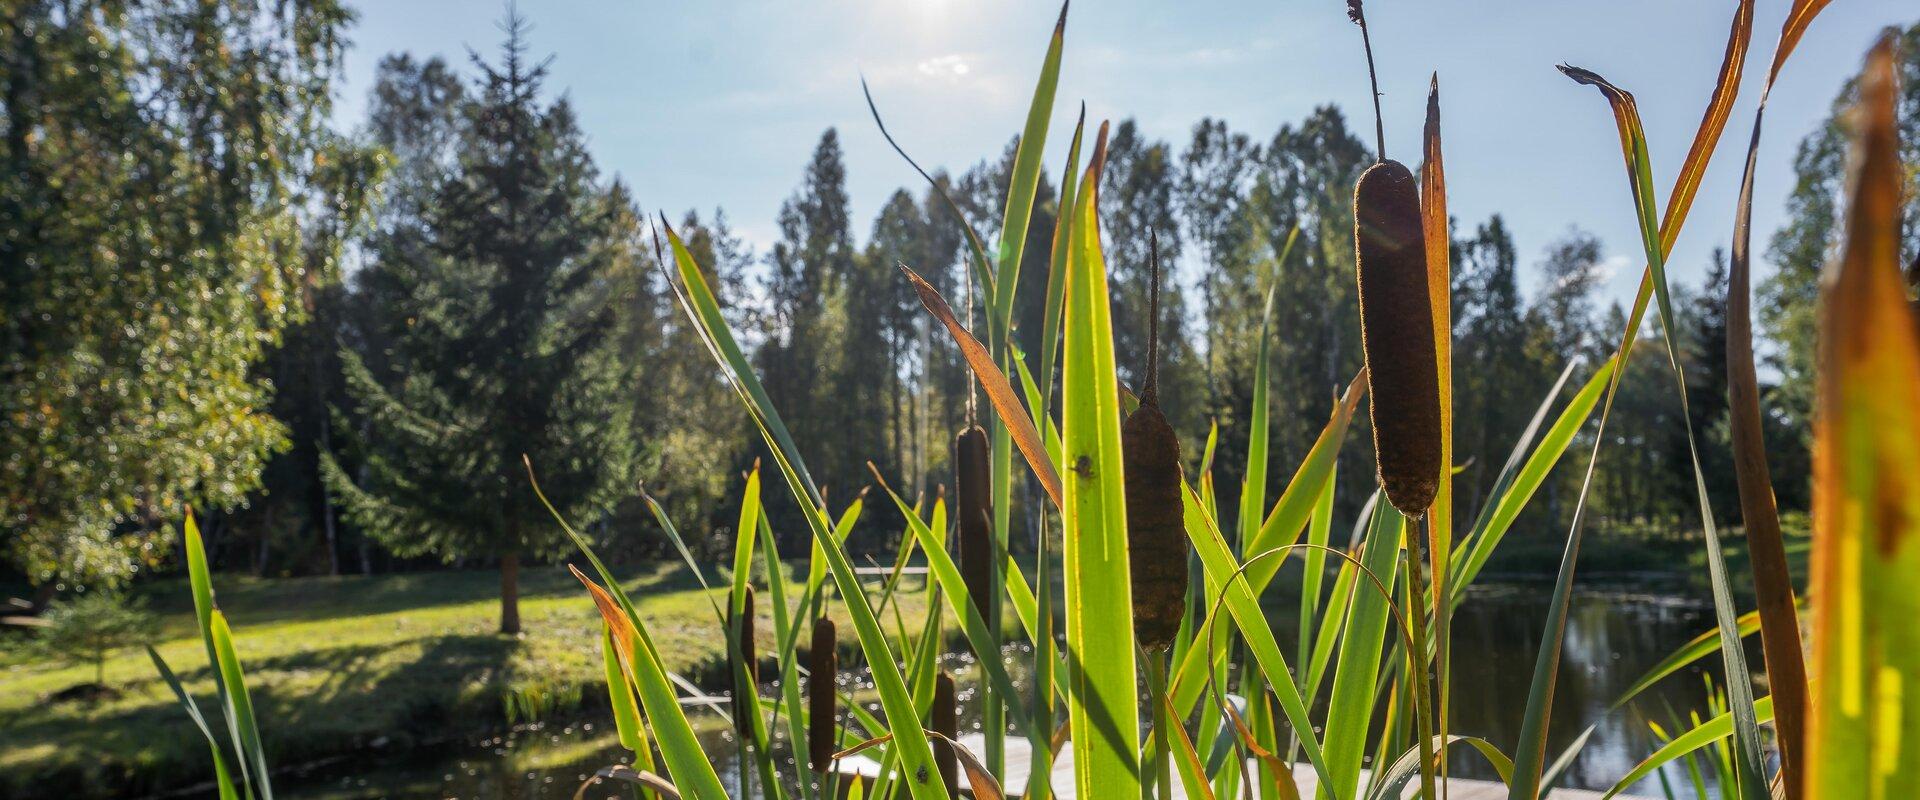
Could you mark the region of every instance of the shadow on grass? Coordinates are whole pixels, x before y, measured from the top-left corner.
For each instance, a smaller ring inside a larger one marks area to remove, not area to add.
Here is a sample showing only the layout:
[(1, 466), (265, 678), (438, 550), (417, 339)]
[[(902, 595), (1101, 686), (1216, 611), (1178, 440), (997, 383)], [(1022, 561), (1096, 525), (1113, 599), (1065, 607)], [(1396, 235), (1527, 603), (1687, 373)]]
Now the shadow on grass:
[[(495, 722), (500, 715), (499, 695), (516, 640), (494, 635), (444, 635), (386, 647), (352, 646), (316, 649), (247, 663), (250, 687), (271, 763), (285, 769), (314, 758), (362, 748), (407, 746)], [(40, 761), (32, 774), (10, 768), (0, 782), (0, 795), (23, 798), (134, 796), (172, 790), (210, 780), (211, 764), (205, 741), (183, 711), (169, 701), (86, 713), (10, 720), (7, 735), (24, 741), (59, 742), (59, 751)], [(212, 691), (196, 691), (196, 699), (223, 741), (224, 733)], [(205, 663), (179, 671), (186, 684), (204, 689), (211, 678)], [(282, 684), (318, 673), (324, 676), (320, 685), (288, 690)], [(394, 651), (417, 647), (418, 651), (396, 661)]]

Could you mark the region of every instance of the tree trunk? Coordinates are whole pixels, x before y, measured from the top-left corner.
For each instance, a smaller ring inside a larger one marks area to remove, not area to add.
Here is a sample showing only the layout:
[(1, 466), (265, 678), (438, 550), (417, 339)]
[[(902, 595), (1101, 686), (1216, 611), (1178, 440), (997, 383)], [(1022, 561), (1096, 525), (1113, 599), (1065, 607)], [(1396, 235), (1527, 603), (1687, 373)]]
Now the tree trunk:
[[(331, 499), (330, 491), (324, 480), (317, 480), (321, 496), (321, 515), (325, 536), (329, 565), (329, 575), (337, 577), (341, 574), (341, 568), (337, 534), (335, 512)], [(321, 424), (321, 440), (320, 445), (323, 453), (331, 454), (330, 422), (323, 416)]]
[(500, 558), (501, 600), (500, 633), (519, 634), (521, 630), (518, 602), (519, 597), (518, 586), (519, 559), (517, 553), (507, 553)]
[(46, 612), (57, 595), (58, 583), (55, 579), (50, 579), (35, 586), (31, 600), (32, 604), (32, 615), (37, 616)]
[(266, 578), (270, 553), (270, 544), (273, 528), (274, 509), (269, 505), (264, 516), (263, 526), (260, 534), (255, 571), (257, 576)]

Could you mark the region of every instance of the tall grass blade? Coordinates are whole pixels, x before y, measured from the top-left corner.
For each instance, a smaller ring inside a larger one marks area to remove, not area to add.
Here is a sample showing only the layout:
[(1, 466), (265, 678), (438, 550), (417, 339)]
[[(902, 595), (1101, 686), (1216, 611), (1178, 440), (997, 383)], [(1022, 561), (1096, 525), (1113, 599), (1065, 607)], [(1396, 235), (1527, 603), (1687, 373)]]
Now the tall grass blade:
[(1820, 378), (1816, 397), (1814, 543), (1812, 558), (1812, 667), (1816, 676), (1808, 734), (1806, 786), (1810, 797), (1884, 799), (1920, 797), (1920, 624), (1920, 590), (1914, 579), (1920, 572), (1920, 322), (1907, 299), (1900, 270), (1903, 171), (1898, 130), (1894, 34), (1888, 31), (1872, 49), (1859, 81), (1844, 246), (1826, 274), (1820, 300)]
[[(1353, 380), (1335, 406), (1326, 425), (1292, 477), (1287, 487), (1259, 531), (1246, 547), (1247, 553), (1263, 552), (1286, 546), (1296, 537), (1322, 496), (1331, 490), (1339, 450), (1366, 386), (1363, 375)], [(1189, 714), (1198, 700), (1206, 671), (1225, 662), (1225, 639), (1212, 638), (1185, 650), (1172, 680), (1174, 703), (1181, 715)], [(1255, 597), (1263, 592), (1280, 567), (1277, 560), (1267, 559), (1250, 562), (1245, 568), (1244, 582)], [(1214, 571), (1208, 568), (1206, 590), (1212, 596), (1223, 590), (1214, 580)], [(1202, 727), (1202, 750), (1211, 740), (1211, 729)], [(1212, 506), (1203, 500), (1199, 503), (1204, 509)]]
[(603, 622), (602, 639), (603, 670), (609, 693), (609, 698), (618, 738), (622, 746), (638, 755), (651, 749), (646, 741), (644, 726), (639, 716), (636, 699), (621, 667), (611, 628)]
[[(1723, 711), (1675, 736), (1648, 756), (1605, 791), (1604, 798), (1610, 798), (1626, 791), (1664, 766), (1699, 749), (1729, 737), (1734, 731), (1733, 714)], [(1774, 705), (1772, 696), (1758, 698), (1751, 710), (1757, 720), (1766, 722), (1774, 719)], [(1699, 797), (1706, 797), (1706, 793), (1699, 793)]]
[(705, 277), (683, 242), (662, 218), (679, 280), (671, 282), (681, 304), (752, 416), (806, 520), (854, 626), (862, 651), (866, 654), (883, 707), (899, 735), (895, 743), (908, 774), (908, 787), (915, 798), (948, 798), (944, 788), (928, 778), (934, 768), (931, 745), (918, 724), (899, 724), (919, 719), (898, 663), (840, 540), (825, 517), (823, 497), (807, 472), (786, 428), (728, 328)]
[(1048, 457), (1046, 448), (1026, 411), (1022, 408), (1009, 380), (985, 347), (967, 331), (938, 292), (910, 268), (901, 264), (901, 269), (917, 292), (924, 307), (946, 328), (987, 394), (999, 420), (1008, 427), (1013, 439), (1051, 499), (1058, 505), (1063, 501), (1060, 479)]
[[(1341, 798), (1358, 797), (1359, 775), (1366, 747), (1390, 607), (1388, 596), (1356, 589), (1351, 598), (1334, 673), (1326, 720), (1326, 760), (1331, 773), (1318, 796)], [(1366, 539), (1362, 542), (1361, 561), (1366, 570), (1391, 586), (1403, 535), (1413, 535), (1406, 531), (1406, 519), (1389, 503), (1376, 504)]]
[(253, 769), (243, 743), (244, 739), (235, 714), (232, 691), (218, 666), (219, 660), (212, 630), (212, 621), (216, 608), (204, 543), (194, 514), (188, 509), (183, 524), (183, 551), (188, 569), (190, 590), (195, 610), (197, 628), (202, 638), (223, 716), (227, 724), (227, 733), (240, 770), (240, 780), (244, 795), (250, 798), (255, 796)]
[[(1736, 617), (1722, 546), (1712, 511), (1691, 418), (1685, 374), (1681, 366), (1675, 319), (1664, 262), (1671, 243), (1655, 220), (1651, 170), (1644, 133), (1633, 96), (1588, 71), (1563, 66), (1563, 70), (1576, 81), (1597, 87), (1609, 100), (1619, 124), (1629, 178), (1641, 224), (1641, 231), (1655, 297), (1658, 301), (1662, 334), (1678, 394), (1704, 536), (1715, 614), (1722, 640), (1721, 653), (1735, 720), (1734, 768), (1740, 780), (1739, 795), (1750, 800), (1764, 800), (1766, 793), (1759, 732), (1750, 710), (1752, 702), (1751, 679), (1744, 652), (1739, 646)], [(1725, 114), (1710, 110), (1706, 127), (1724, 128)], [(1676, 203), (1690, 202), (1690, 194), (1678, 193), (1667, 210), (1671, 220)], [(1743, 38), (1751, 26), (1735, 25), (1735, 39)], [(1738, 69), (1721, 83), (1737, 82)]]
[[(943, 594), (950, 599), (961, 618), (962, 630), (970, 645), (980, 653), (979, 664), (993, 685), (1006, 697), (1018, 697), (1017, 691), (1003, 662), (986, 649), (994, 640), (978, 602), (972, 598), (960, 568), (940, 544), (929, 527), (910, 511), (905, 502), (893, 489), (882, 482), (881, 486), (899, 507), (907, 521), (909, 530), (926, 556), (929, 569)], [(1045, 745), (1045, 732), (1034, 728), (1019, 704), (1011, 704), (1016, 729), (1032, 739), (1037, 750)]]
[[(798, 640), (802, 620), (808, 619), (813, 595), (804, 588), (797, 607), (790, 606), (788, 600), (789, 584), (773, 532), (766, 515), (761, 513), (757, 527), (763, 563), (766, 569), (771, 612), (778, 649), (777, 666), (780, 693), (779, 704), (773, 708), (774, 721), (770, 728), (777, 727), (784, 709), (789, 740), (794, 753), (812, 754), (815, 749), (808, 723), (810, 716), (804, 715), (798, 661)], [(842, 516), (841, 524), (848, 526), (857, 518), (863, 502), (864, 491)], [(803, 778), (798, 781), (802, 797), (814, 797), (812, 782)], [(834, 670), (828, 670), (827, 685), (832, 686)], [(821, 745), (830, 749), (831, 740), (824, 740)], [(818, 645), (817, 630), (813, 634), (813, 644)], [(821, 619), (831, 627), (822, 609)], [(833, 658), (830, 647), (828, 657)]]
[[(1664, 292), (1664, 261), (1684, 224), (1695, 191), (1724, 128), (1745, 58), (1744, 26), (1739, 23), (1739, 11), (1734, 25), (1725, 65), (1668, 199), (1666, 214), (1658, 225), (1652, 224), (1653, 193), (1638, 116), (1627, 96), (1615, 89), (1607, 93), (1615, 114), (1649, 257), (1613, 361), (1617, 368), (1625, 365), (1658, 277)], [(1585, 525), (1588, 500), (1608, 419), (1624, 368), (1619, 368), (1610, 379), (1592, 451), (1582, 483), (1558, 575), (1524, 716), (1519, 746), (1515, 754), (1516, 774), (1509, 793), (1512, 800), (1535, 800), (1539, 795), (1548, 710), (1557, 671), (1572, 582)], [(1722, 635), (1731, 636), (1731, 609), (1716, 601), (1716, 616), (1723, 622)], [(1752, 725), (1746, 725), (1748, 742), (1757, 762), (1757, 744)], [(1728, 656), (1744, 677), (1745, 661), (1738, 653)], [(1583, 80), (1599, 78), (1588, 71), (1563, 69)], [(1718, 542), (1710, 546), (1709, 561), (1719, 562)], [(1713, 571), (1725, 573), (1717, 563)]]
[(175, 698), (207, 740), (214, 765), (216, 789), (220, 800), (237, 800), (239, 795), (228, 769), (222, 749), (196, 703), (164, 660), (150, 644), (145, 648), (160, 675), (174, 693)]
[(217, 668), (223, 682), (229, 689), (229, 699), (233, 725), (240, 733), (240, 758), (251, 766), (256, 791), (262, 800), (271, 800), (272, 794), (263, 746), (249, 693), (246, 688), (243, 669), (233, 644), (231, 631), (225, 617), (217, 608), (211, 614), (211, 634), (217, 656)]
[(1790, 800), (1803, 796), (1801, 760), (1804, 748), (1807, 680), (1797, 613), (1766, 453), (1752, 340), (1750, 284), (1752, 199), (1760, 138), (1766, 105), (1775, 79), (1804, 29), (1826, 4), (1825, 0), (1796, 0), (1784, 25), (1769, 74), (1758, 103), (1740, 187), (1729, 268), (1725, 315), (1729, 421), (1737, 482), (1759, 612), (1767, 675), (1778, 709), (1775, 725), (1784, 795)]
[(1107, 125), (1103, 123), (1076, 199), (1073, 248), (1067, 261), (1064, 315), (1062, 446), (1069, 469), (1062, 495), (1070, 723), (1074, 734), (1077, 795), (1083, 797), (1134, 797), (1140, 795), (1136, 654), (1132, 626), (1120, 435), (1120, 414), (1106, 268), (1099, 234), (1098, 193), (1106, 155)]
[(586, 557), (607, 588), (603, 588), (571, 565), (568, 570), (587, 587), (604, 622), (611, 631), (623, 670), (636, 690), (645, 719), (649, 721), (673, 782), (699, 800), (726, 798), (725, 791), (681, 707), (673, 679), (667, 671), (639, 614), (618, 582), (585, 539), (560, 514), (541, 489), (530, 461), (523, 457), (532, 491), (579, 550)]
[(1069, 147), (1066, 166), (1062, 180), (1051, 251), (1039, 351), (1040, 402), (1032, 411), (1051, 427), (1051, 401), (1055, 378), (1055, 367), (1059, 353), (1060, 322), (1064, 307), (1066, 262), (1072, 247), (1073, 211), (1076, 205), (1077, 181), (1085, 121), (1085, 107), (1083, 102)]
[(1455, 573), (1449, 581), (1452, 604), (1456, 606), (1465, 599), (1467, 590), (1526, 505), (1570, 445), (1573, 438), (1588, 421), (1604, 390), (1608, 388), (1615, 373), (1615, 360), (1611, 359), (1601, 365), (1569, 402), (1530, 454), (1526, 450), (1575, 366), (1570, 363), (1538, 409), (1495, 483), (1491, 496), (1469, 534), (1453, 567)]
[(695, 798), (726, 798), (725, 791), (685, 717), (675, 691), (648, 633), (617, 584), (608, 578), (595, 556), (589, 556), (618, 595), (618, 599), (573, 566), (568, 568), (588, 589), (603, 619), (611, 631), (625, 673), (638, 689), (641, 703), (659, 738), (663, 758), (676, 785), (687, 786)]
[[(1367, 800), (1399, 800), (1411, 779), (1423, 769), (1419, 762), (1423, 757), (1423, 751), (1430, 753), (1434, 750), (1446, 750), (1450, 744), (1460, 743), (1469, 745), (1485, 759), (1503, 783), (1510, 780), (1513, 766), (1511, 760), (1485, 739), (1468, 736), (1451, 736), (1446, 743), (1430, 742), (1424, 747), (1409, 748), (1375, 775), (1366, 795)], [(1430, 793), (1419, 797), (1434, 797)]]
[[(1325, 786), (1331, 784), (1330, 760), (1324, 755), (1309, 714), (1308, 704), (1297, 688), (1299, 683), (1281, 651), (1256, 597), (1244, 579), (1243, 570), (1251, 571), (1235, 561), (1225, 539), (1201, 502), (1198, 494), (1188, 485), (1184, 494), (1185, 517), (1189, 535), (1210, 579), (1208, 585), (1219, 587), (1209, 599), (1210, 610), (1224, 606), (1253, 658), (1253, 662), (1275, 694), (1289, 723), (1301, 738), (1304, 752)], [(1215, 681), (1202, 670), (1198, 683)], [(1209, 611), (1208, 620), (1212, 623), (1218, 619), (1217, 611)], [(1190, 691), (1195, 698), (1204, 688), (1196, 685)], [(1180, 698), (1183, 693), (1177, 687), (1169, 696)], [(1351, 798), (1350, 792), (1339, 797)]]
[(991, 316), (996, 319), (1000, 343), (995, 354), (1005, 356), (1005, 337), (1010, 333), (1014, 296), (1041, 172), (1041, 163), (1059, 78), (1068, 5), (1063, 3), (1047, 49), (1016, 151), (998, 245)]
[[(1444, 754), (1436, 762), (1444, 777), (1447, 761), (1443, 751), (1453, 740), (1448, 737), (1451, 603), (1447, 601), (1447, 580), (1453, 551), (1453, 415), (1451, 277), (1451, 222), (1447, 209), (1439, 107), (1437, 72), (1431, 78), (1423, 136), (1423, 159), (1419, 170), (1421, 215), (1427, 261), (1427, 276), (1438, 372), (1441, 468), (1435, 499), (1426, 519), (1428, 556), (1427, 577), (1430, 582), (1435, 693), (1419, 692), (1423, 704), (1433, 697), (1438, 713), (1415, 711), (1434, 721), (1430, 729), (1423, 731), (1422, 743), (1438, 742)], [(1428, 655), (1422, 652), (1416, 660), (1418, 675), (1424, 677)], [(1423, 790), (1429, 798), (1435, 796), (1427, 771), (1423, 771)], [(1428, 637), (1416, 631), (1414, 638), (1417, 645), (1424, 646)], [(1428, 611), (1409, 609), (1417, 623)]]

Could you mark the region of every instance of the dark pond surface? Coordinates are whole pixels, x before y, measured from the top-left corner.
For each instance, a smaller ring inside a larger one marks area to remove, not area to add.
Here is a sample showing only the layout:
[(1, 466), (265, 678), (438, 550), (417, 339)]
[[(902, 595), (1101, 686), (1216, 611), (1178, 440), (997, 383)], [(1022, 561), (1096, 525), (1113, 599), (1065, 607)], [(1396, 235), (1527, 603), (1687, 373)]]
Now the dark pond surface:
[[(1667, 726), (1670, 708), (1682, 714), (1705, 706), (1707, 691), (1699, 668), (1672, 677), (1630, 708), (1609, 714), (1608, 705), (1646, 669), (1712, 624), (1711, 610), (1697, 601), (1653, 592), (1620, 589), (1580, 591), (1571, 609), (1556, 695), (1549, 754), (1553, 756), (1590, 724), (1597, 728), (1562, 785), (1604, 789), (1656, 747), (1646, 725), (1650, 718)], [(309, 800), (390, 797), (430, 797), (505, 800), (569, 798), (596, 769), (627, 760), (605, 715), (588, 714), (573, 722), (521, 725), (481, 740), (470, 740), (410, 753), (374, 755), (323, 766), (284, 780), (281, 795)], [(1513, 750), (1545, 616), (1546, 592), (1539, 587), (1493, 587), (1477, 590), (1454, 618), (1454, 731), (1487, 738), (1508, 754)], [(734, 783), (736, 742), (712, 714), (691, 712), (725, 781)], [(978, 730), (978, 719), (965, 707), (979, 672), (965, 655), (955, 655), (946, 666), (961, 682), (962, 726)], [(1493, 777), (1484, 763), (1460, 756), (1454, 773), (1474, 777)], [(1284, 646), (1292, 639), (1293, 613), (1281, 610), (1272, 618)], [(1030, 665), (1029, 656), (1009, 652), (1013, 664)], [(1660, 795), (1655, 783), (1638, 787), (1642, 794)], [(620, 796), (597, 788), (586, 792), (587, 797)], [(1015, 673), (1015, 681), (1024, 682), (1024, 668)]]

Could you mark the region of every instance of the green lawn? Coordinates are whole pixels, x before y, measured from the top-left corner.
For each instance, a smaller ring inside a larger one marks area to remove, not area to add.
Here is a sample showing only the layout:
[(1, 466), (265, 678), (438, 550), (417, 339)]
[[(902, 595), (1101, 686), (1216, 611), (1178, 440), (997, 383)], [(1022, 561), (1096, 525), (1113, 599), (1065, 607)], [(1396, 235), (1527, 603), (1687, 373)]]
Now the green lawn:
[[(282, 766), (371, 746), (405, 746), (411, 741), (466, 735), (497, 725), (511, 714), (560, 713), (601, 697), (597, 615), (583, 588), (561, 567), (523, 570), (521, 612), (526, 633), (517, 638), (497, 635), (498, 577), (491, 571), (272, 580), (217, 576), (216, 599), (236, 628), (237, 642), (272, 760)], [(50, 694), (91, 679), (91, 669), (32, 661), (20, 652), (0, 653), (0, 796), (120, 796), (195, 783), (211, 773), (205, 744), (140, 649), (128, 649), (107, 662), (106, 677), (124, 696), (95, 705), (49, 702)], [(697, 671), (716, 662), (725, 646), (709, 605), (685, 566), (664, 562), (617, 570), (648, 623), (662, 656), (674, 671)], [(162, 621), (154, 643), (210, 714), (214, 712), (204, 650), (195, 631), (183, 579), (142, 587)], [(761, 653), (774, 653), (769, 619), (758, 625)], [(902, 594), (907, 606), (917, 606), (921, 592)]]

